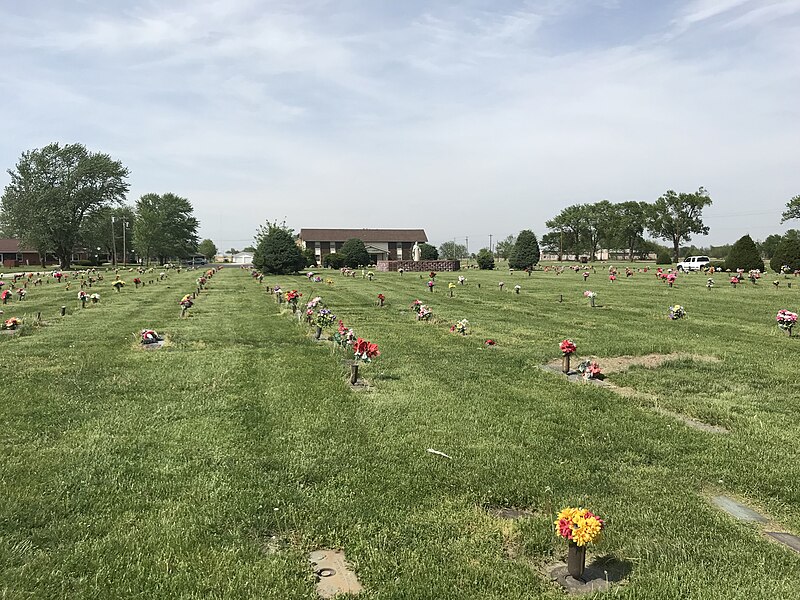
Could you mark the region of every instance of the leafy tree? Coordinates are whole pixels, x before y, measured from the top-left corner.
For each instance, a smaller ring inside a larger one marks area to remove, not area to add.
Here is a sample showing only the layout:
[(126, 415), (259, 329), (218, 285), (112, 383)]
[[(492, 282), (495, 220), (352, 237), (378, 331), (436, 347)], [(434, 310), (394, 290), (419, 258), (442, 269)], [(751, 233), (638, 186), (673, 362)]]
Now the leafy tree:
[(80, 231), (85, 219), (100, 209), (122, 202), (129, 188), (126, 179), (130, 172), (118, 161), (114, 161), (106, 154), (89, 152), (82, 144), (61, 145), (53, 143), (42, 148), (24, 152), (14, 170), (8, 170), (12, 180), (5, 188), (0, 204), (0, 217), (4, 230), (16, 236), (25, 244), (38, 250), (42, 257), (46, 251), (54, 251), (63, 269), (69, 268), (71, 256), (80, 238)]
[(204, 256), (209, 260), (213, 260), (217, 253), (217, 248), (213, 241), (209, 239), (203, 239), (198, 246), (198, 252)]
[(786, 209), (782, 215), (781, 223), (791, 219), (795, 219), (800, 218), (800, 195), (793, 197), (788, 203), (787, 201)]
[(332, 254), (327, 254), (323, 257), (322, 261), (323, 267), (329, 267), (335, 269), (340, 269), (345, 267), (345, 257), (340, 253), (330, 253)]
[(564, 254), (572, 254), (577, 257), (585, 247), (584, 240), (586, 236), (586, 225), (585, 220), (586, 212), (583, 205), (573, 205), (564, 209), (554, 218), (546, 222), (546, 226), (550, 229), (559, 234), (559, 262)]
[(357, 238), (351, 238), (346, 241), (337, 253), (344, 257), (345, 266), (353, 268), (370, 264), (370, 256), (363, 241)]
[(522, 230), (517, 237), (514, 249), (509, 259), (509, 267), (517, 269), (522, 269), (531, 268), (539, 263), (540, 255), (540, 251), (537, 239), (534, 233), (529, 230)]
[(777, 248), (770, 262), (770, 266), (773, 271), (779, 272), (783, 266), (787, 266), (791, 271), (800, 270), (800, 239), (786, 235), (783, 238)]
[(762, 256), (768, 259), (772, 258), (783, 236), (776, 234), (771, 234), (763, 241), (756, 244)]
[(756, 246), (752, 239), (749, 235), (745, 235), (734, 243), (725, 261), (726, 269), (736, 270), (740, 268), (748, 271), (756, 269), (764, 272), (764, 263)]
[(617, 211), (614, 205), (606, 200), (582, 206), (586, 247), (590, 256), (591, 260), (595, 260), (597, 252), (601, 245), (610, 246), (613, 236), (614, 225), (616, 222)]
[(643, 236), (649, 208), (648, 203), (639, 201), (629, 201), (616, 204), (616, 214), (613, 238), (616, 246), (627, 249), (629, 254), (629, 260), (633, 261), (636, 251), (641, 249), (644, 240)]
[[(127, 262), (127, 257), (122, 256), (124, 251), (130, 253), (133, 247), (133, 226), (135, 219), (135, 214), (132, 207), (123, 205), (116, 207), (107, 206), (96, 211), (86, 218), (81, 226), (79, 243), (87, 250), (90, 256), (94, 256), (98, 248), (100, 253), (113, 257), (115, 253), (122, 257), (123, 263)], [(123, 244), (124, 239), (127, 243)]]
[(139, 255), (148, 264), (151, 258), (157, 258), (161, 264), (172, 258), (186, 258), (197, 249), (198, 242), (197, 231), (199, 225), (198, 221), (193, 215), (193, 207), (188, 200), (172, 193), (159, 194), (151, 193), (142, 196), (136, 204), (136, 217), (133, 230), (134, 247)]
[(672, 242), (674, 259), (677, 263), (679, 257), (679, 248), (682, 241), (690, 241), (692, 234), (708, 234), (709, 228), (702, 222), (702, 211), (704, 207), (711, 205), (712, 201), (708, 193), (704, 188), (700, 187), (696, 193), (677, 193), (670, 189), (656, 201), (651, 207), (647, 222), (647, 228), (655, 237), (667, 240)]
[(232, 256), (240, 252), (236, 249), (232, 247), (227, 252), (227, 253), (232, 255)]
[(512, 235), (508, 235), (505, 239), (497, 242), (495, 249), (495, 253), (498, 258), (505, 259), (509, 259), (513, 250), (514, 246), (516, 242), (516, 237)]
[(656, 264), (663, 265), (672, 264), (672, 260), (670, 255), (667, 250), (663, 249), (657, 253), (657, 257)]
[(300, 248), (295, 241), (293, 231), (283, 224), (279, 225), (277, 221), (273, 223), (267, 222), (266, 226), (260, 226), (256, 236), (256, 248), (253, 260), (254, 267), (265, 273), (280, 275), (292, 274), (305, 267), (306, 260)]
[(448, 241), (441, 244), (439, 248), (439, 254), (443, 259), (452, 260), (458, 260), (464, 257), (468, 254), (466, 245), (458, 244), (452, 241)]
[(242, 251), (245, 252), (255, 253), (256, 249), (254, 246), (245, 246)]
[(308, 247), (304, 249), (303, 248), (302, 252), (305, 262), (306, 267), (317, 266), (317, 261), (315, 252), (313, 248)]
[(437, 260), (439, 257), (439, 253), (435, 246), (428, 243), (423, 243), (419, 245), (420, 251), (420, 256), (421, 260)]
[(494, 269), (495, 265), (494, 257), (491, 252), (487, 248), (483, 248), (477, 253), (476, 258), (479, 269), (484, 270), (490, 270)]

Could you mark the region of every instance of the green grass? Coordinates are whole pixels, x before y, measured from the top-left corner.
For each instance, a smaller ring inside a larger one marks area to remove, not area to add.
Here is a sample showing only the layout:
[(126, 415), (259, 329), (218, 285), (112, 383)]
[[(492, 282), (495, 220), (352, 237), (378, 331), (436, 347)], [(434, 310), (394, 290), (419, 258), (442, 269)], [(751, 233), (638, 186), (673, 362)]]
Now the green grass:
[[(306, 554), (316, 548), (343, 547), (366, 589), (365, 598), (563, 598), (540, 570), (567, 552), (552, 533), (553, 512), (565, 504), (585, 504), (609, 520), (605, 537), (591, 552), (629, 562), (632, 573), (609, 597), (636, 599), (765, 599), (794, 597), (800, 557), (709, 505), (707, 495), (719, 491), (743, 498), (788, 530), (800, 531), (800, 465), (796, 459), (800, 382), (793, 374), (800, 341), (780, 333), (773, 321), (778, 308), (797, 309), (799, 291), (766, 283), (729, 288), (724, 276), (708, 291), (702, 274), (682, 276), (673, 290), (644, 273), (611, 284), (599, 271), (584, 284), (579, 274), (462, 272), (469, 280), (449, 299), (446, 284), (456, 276), (442, 273), (432, 295), (417, 274), (378, 274), (374, 282), (323, 272), (335, 285), (315, 284), (301, 277), (267, 277), (261, 287), (243, 270), (228, 267), (214, 277), (187, 319), (179, 319), (178, 297), (194, 289), (196, 270), (135, 291), (130, 283), (117, 295), (105, 280), (100, 286), (101, 304), (80, 310), (74, 289), (52, 284), (30, 290), (27, 300), (4, 307), (7, 316), (42, 312), (46, 325), (14, 338), (0, 337), (3, 400), (0, 410), (0, 598), (316, 598)], [(361, 370), (372, 388), (355, 393), (346, 382), (345, 354), (311, 339), (311, 329), (282, 314), (265, 288), (276, 283), (304, 292), (303, 301), (317, 294), (362, 336), (380, 344), (382, 356)], [(655, 396), (657, 400), (623, 398), (607, 388), (570, 383), (537, 367), (558, 357), (557, 344), (566, 336), (576, 341), (579, 355), (606, 357), (679, 351), (719, 357), (717, 364), (681, 359), (654, 369), (636, 368), (610, 376), (612, 382)], [(652, 410), (651, 403), (731, 429), (730, 435), (708, 435)], [(132, 336), (146, 326), (169, 335), (169, 346), (157, 352), (143, 352)], [(530, 508), (536, 516), (512, 523), (496, 519), (485, 508), (498, 505)], [(439, 322), (415, 323), (409, 305), (415, 297), (431, 304)], [(473, 332), (464, 338), (448, 332), (450, 323), (468, 318)], [(674, 323), (666, 318), (669, 304), (684, 304), (688, 317)], [(599, 309), (590, 309), (582, 291), (597, 290)], [(388, 307), (374, 306), (378, 292), (386, 294)], [(452, 461), (425, 452), (428, 447), (448, 453)], [(489, 336), (499, 343), (493, 350), (481, 348)], [(57, 316), (60, 305), (71, 307), (66, 318)]]

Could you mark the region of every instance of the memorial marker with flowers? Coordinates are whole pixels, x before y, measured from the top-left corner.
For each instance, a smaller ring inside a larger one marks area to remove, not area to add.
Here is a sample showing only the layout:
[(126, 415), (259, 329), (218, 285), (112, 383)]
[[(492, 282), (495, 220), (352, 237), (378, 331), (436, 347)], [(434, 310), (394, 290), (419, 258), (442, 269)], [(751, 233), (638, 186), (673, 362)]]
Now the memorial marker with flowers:
[(26, 290), (23, 288), (18, 288), (16, 291), (19, 301), (20, 301), (24, 300), (27, 294)]
[(181, 307), (181, 317), (186, 317), (188, 309), (193, 306), (193, 302), (191, 294), (185, 294), (178, 303)]
[(92, 304), (96, 304), (100, 302), (100, 297), (99, 293), (94, 293), (89, 296), (89, 297)]
[(125, 282), (121, 280), (120, 280), (115, 280), (112, 284), (112, 285), (118, 293), (123, 286), (124, 288)]
[(468, 331), (469, 323), (467, 319), (461, 319), (449, 328), (451, 332), (457, 332), (463, 336), (467, 335)]
[(78, 299), (81, 303), (82, 308), (85, 308), (86, 304), (89, 298), (88, 294), (85, 291), (81, 290), (78, 293)]
[(428, 321), (432, 320), (433, 314), (432, 310), (426, 305), (420, 305), (419, 310), (417, 313), (417, 321)]
[(162, 337), (158, 335), (156, 331), (149, 329), (145, 329), (140, 332), (140, 336), (141, 344), (145, 345), (154, 344), (164, 340)]
[(669, 318), (673, 320), (681, 319), (686, 316), (686, 312), (683, 306), (677, 304), (669, 307)]
[(285, 293), (284, 296), (285, 300), (290, 304), (293, 314), (297, 311), (297, 306), (299, 299), (303, 294), (296, 290), (292, 290)]
[(601, 370), (597, 362), (595, 361), (587, 360), (580, 363), (577, 369), (577, 371), (583, 375), (584, 379), (589, 380), (597, 380), (603, 378)]
[(133, 280), (135, 287), (137, 290), (139, 286), (142, 283), (140, 278), (139, 277), (135, 277)]
[(332, 327), (336, 322), (336, 317), (329, 309), (323, 308), (317, 312), (315, 320), (316, 326), (315, 339), (320, 339), (322, 329)]
[(672, 288), (677, 278), (676, 274), (674, 273), (669, 273), (666, 277), (666, 283), (667, 281), (669, 287)]
[(450, 298), (454, 297), (454, 291), (452, 291), (456, 288), (456, 284), (452, 282), (450, 282), (449, 284), (448, 282), (449, 296)]
[(375, 344), (361, 338), (358, 338), (353, 346), (354, 356), (355, 360), (351, 367), (351, 374), (350, 381), (351, 385), (355, 385), (358, 380), (359, 363), (369, 363), (373, 359), (380, 355), (377, 344)]
[(338, 323), (337, 331), (334, 333), (333, 338), (334, 343), (338, 344), (342, 349), (347, 349), (353, 346), (357, 339), (354, 330), (345, 326), (341, 319)]
[(604, 520), (585, 508), (566, 507), (560, 511), (554, 523), (556, 535), (568, 541), (568, 547), (567, 570), (570, 576), (576, 580), (581, 581), (585, 570), (585, 554), (587, 545), (598, 541), (605, 526)]
[(569, 375), (570, 369), (570, 361), (571, 355), (575, 353), (577, 348), (574, 342), (570, 339), (565, 339), (560, 343), (559, 347), (562, 354), (562, 372)]
[(787, 331), (789, 336), (791, 337), (793, 327), (797, 324), (798, 315), (785, 309), (782, 309), (778, 311), (776, 318), (777, 323), (780, 329)]
[(7, 304), (8, 302), (12, 297), (12, 292), (9, 290), (3, 290), (0, 294), (0, 299), (2, 299), (2, 304)]
[(434, 289), (435, 283), (433, 279), (431, 279), (427, 282), (427, 286), (430, 292), (434, 292)]
[(305, 309), (306, 322), (309, 324), (314, 320), (314, 311), (318, 308), (325, 307), (321, 297), (315, 297), (307, 303)]
[(385, 303), (385, 298), (384, 294), (380, 293), (379, 293), (377, 297), (378, 301), (378, 304), (380, 307), (384, 307)]
[(3, 329), (6, 330), (13, 331), (17, 330), (21, 327), (22, 323), (21, 319), (17, 317), (12, 317), (3, 321)]
[(584, 297), (588, 298), (590, 302), (590, 305), (593, 309), (596, 305), (595, 303), (597, 294), (594, 292), (588, 290), (584, 292)]

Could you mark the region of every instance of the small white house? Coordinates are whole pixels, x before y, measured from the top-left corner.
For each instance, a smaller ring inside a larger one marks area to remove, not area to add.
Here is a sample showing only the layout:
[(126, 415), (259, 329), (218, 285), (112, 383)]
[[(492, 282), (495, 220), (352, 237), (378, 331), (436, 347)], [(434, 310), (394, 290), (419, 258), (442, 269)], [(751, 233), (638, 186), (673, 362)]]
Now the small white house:
[(240, 252), (233, 255), (233, 264), (252, 264), (254, 257), (253, 253), (249, 252)]

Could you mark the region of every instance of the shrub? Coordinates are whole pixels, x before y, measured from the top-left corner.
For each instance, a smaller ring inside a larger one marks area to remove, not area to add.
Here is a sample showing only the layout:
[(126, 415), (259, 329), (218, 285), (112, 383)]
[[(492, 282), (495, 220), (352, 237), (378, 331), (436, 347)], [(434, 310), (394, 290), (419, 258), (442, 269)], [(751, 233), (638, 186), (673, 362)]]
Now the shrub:
[(494, 258), (491, 252), (487, 248), (483, 248), (477, 253), (476, 258), (479, 269), (484, 270), (490, 270), (494, 269), (495, 265)]
[(800, 241), (789, 237), (784, 237), (779, 244), (770, 262), (770, 266), (773, 271), (779, 272), (782, 266), (787, 265), (792, 271), (800, 269)]
[(258, 235), (258, 242), (253, 261), (255, 268), (265, 273), (276, 274), (292, 274), (305, 267), (306, 260), (301, 250), (296, 244), (291, 230), (273, 223), (267, 223), (267, 227), (261, 230)]
[(657, 257), (656, 264), (663, 265), (672, 264), (672, 258), (670, 254), (665, 250), (659, 250)]
[(370, 256), (363, 241), (357, 238), (351, 238), (345, 242), (337, 254), (341, 254), (344, 258), (345, 266), (353, 268), (370, 264)]
[(746, 271), (757, 269), (764, 272), (764, 263), (754, 242), (749, 235), (745, 235), (734, 243), (725, 261), (725, 267), (732, 270), (743, 269)]
[(338, 253), (332, 253), (324, 256), (322, 260), (322, 265), (325, 267), (329, 267), (335, 269), (342, 269), (345, 265), (345, 258), (342, 254)]
[(515, 269), (521, 269), (532, 268), (539, 262), (540, 256), (540, 251), (537, 238), (533, 232), (529, 230), (522, 230), (519, 234), (509, 259), (509, 267)]
[(438, 260), (439, 256), (438, 249), (434, 246), (428, 243), (423, 243), (419, 245), (420, 251), (420, 256), (421, 260)]

